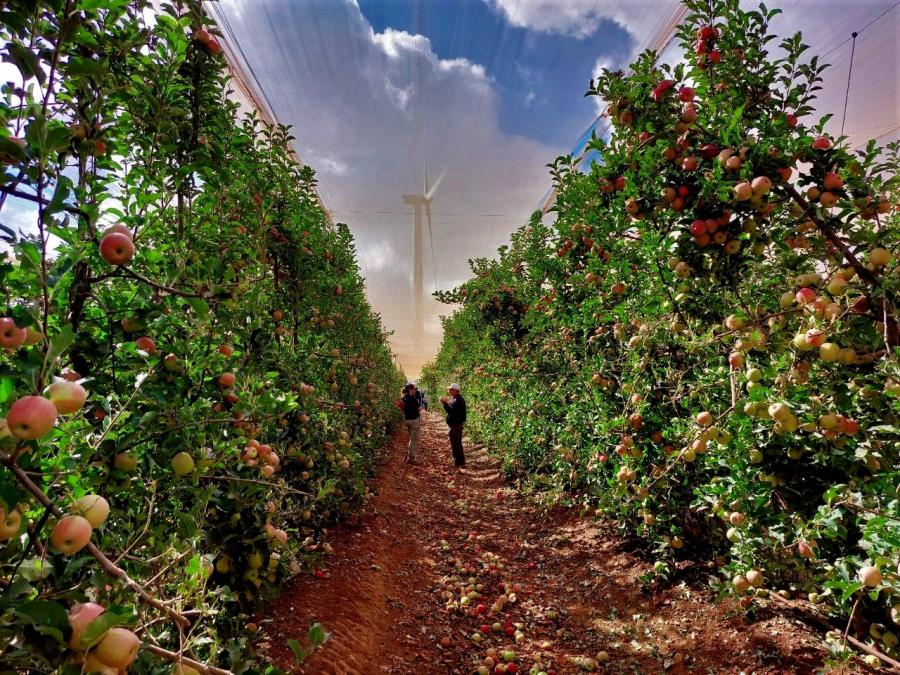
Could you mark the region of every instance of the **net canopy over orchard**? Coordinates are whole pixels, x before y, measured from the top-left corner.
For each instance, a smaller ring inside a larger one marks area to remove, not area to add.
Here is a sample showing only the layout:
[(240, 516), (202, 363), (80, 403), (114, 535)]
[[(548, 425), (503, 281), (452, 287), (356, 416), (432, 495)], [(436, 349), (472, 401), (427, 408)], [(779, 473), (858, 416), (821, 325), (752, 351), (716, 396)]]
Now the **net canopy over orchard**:
[[(395, 400), (404, 382), (418, 378), (433, 398), (455, 381), (470, 401), (467, 432), (502, 460), (504, 473), (546, 503), (582, 506), (582, 513), (613, 520), (655, 563), (641, 584), (671, 584), (687, 558), (715, 561), (711, 587), (751, 612), (766, 596), (796, 601), (839, 632), (828, 637), (835, 658), (847, 658), (847, 644), (895, 664), (900, 618), (900, 276), (898, 2), (830, 2), (461, 0), (457, 2), (362, 0), (9, 0), (1, 2), (0, 283), (0, 664), (9, 672), (273, 673), (252, 619), (296, 576), (325, 577), (331, 529), (371, 498), (368, 484), (402, 418)], [(478, 619), (478, 586), (457, 562), (450, 578), (463, 590), (439, 601), (449, 616)], [(314, 623), (289, 646), (298, 664), (328, 638)], [(519, 637), (509, 618), (476, 632)], [(502, 583), (499, 610), (514, 596)], [(499, 574), (489, 558), (481, 572)]]

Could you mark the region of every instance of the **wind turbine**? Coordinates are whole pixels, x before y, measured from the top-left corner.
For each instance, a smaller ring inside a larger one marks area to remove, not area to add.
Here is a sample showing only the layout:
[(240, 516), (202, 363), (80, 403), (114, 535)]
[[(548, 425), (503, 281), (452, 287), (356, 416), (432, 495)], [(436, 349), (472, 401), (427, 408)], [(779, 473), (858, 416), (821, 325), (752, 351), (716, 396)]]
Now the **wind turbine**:
[(404, 203), (413, 206), (414, 235), (413, 240), (414, 274), (413, 284), (414, 288), (414, 349), (416, 358), (420, 358), (423, 346), (424, 320), (423, 312), (424, 304), (423, 247), (422, 216), (423, 208), (427, 222), (430, 238), (433, 245), (432, 214), (431, 205), (438, 187), (446, 174), (446, 169), (433, 184), (429, 185), (426, 156), (423, 187), (421, 194), (406, 194), (402, 196)]

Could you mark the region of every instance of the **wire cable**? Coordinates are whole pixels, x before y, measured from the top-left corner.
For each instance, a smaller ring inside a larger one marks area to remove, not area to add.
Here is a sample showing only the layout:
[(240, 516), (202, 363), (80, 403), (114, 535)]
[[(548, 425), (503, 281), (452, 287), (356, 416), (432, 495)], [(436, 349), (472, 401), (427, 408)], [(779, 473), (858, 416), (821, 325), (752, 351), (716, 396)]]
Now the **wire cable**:
[(846, 119), (847, 108), (849, 99), (853, 63), (855, 52), (855, 48), (858, 32), (852, 32), (852, 46), (848, 72), (847, 84), (843, 109), (841, 129), (840, 135), (843, 136)]
[(853, 33), (850, 38), (848, 38), (834, 47), (830, 49), (819, 57), (823, 59), (852, 40), (855, 42), (855, 38), (890, 12), (900, 6), (900, 0), (887, 9), (861, 29)]

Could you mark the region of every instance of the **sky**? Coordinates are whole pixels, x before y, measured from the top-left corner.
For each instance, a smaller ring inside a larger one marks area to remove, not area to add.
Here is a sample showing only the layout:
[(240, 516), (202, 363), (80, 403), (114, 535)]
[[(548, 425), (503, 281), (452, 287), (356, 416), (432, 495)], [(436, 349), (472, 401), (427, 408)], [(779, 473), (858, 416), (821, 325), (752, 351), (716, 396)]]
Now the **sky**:
[[(393, 335), (392, 343), (407, 374), (414, 378), (440, 345), (440, 317), (453, 309), (427, 298), (424, 347), (419, 354), (413, 349), (412, 214), (401, 195), (421, 190), (425, 163), (431, 180), (447, 171), (434, 199), (433, 238), (425, 234), (425, 292), (453, 287), (469, 277), (468, 259), (492, 255), (514, 230), (525, 223), (551, 184), (545, 164), (568, 152), (599, 112), (597, 98), (583, 98), (589, 79), (603, 67), (625, 67), (679, 9), (678, 0), (252, 0), (220, 0), (226, 39), (237, 43), (279, 121), (293, 125), (299, 156), (318, 170), (321, 197), (336, 221), (347, 222), (354, 234), (370, 300)], [(767, 4), (785, 9), (773, 28), (783, 35), (802, 28), (809, 44), (836, 64), (826, 83), (825, 110), (842, 107), (849, 56), (849, 30), (861, 28), (897, 3), (893, 0), (772, 0)], [(855, 94), (848, 105), (848, 132), (877, 136), (897, 129), (898, 18), (896, 7), (863, 33), (857, 44)], [(671, 62), (680, 56), (670, 49), (665, 58)]]
[[(491, 256), (539, 205), (551, 183), (546, 164), (571, 149), (599, 112), (599, 99), (583, 97), (591, 76), (604, 67), (626, 67), (638, 51), (656, 42), (666, 23), (679, 12), (678, 0), (221, 0), (206, 5), (219, 21), (227, 48), (236, 52), (279, 121), (292, 126), (298, 156), (317, 170), (320, 196), (335, 221), (346, 222), (353, 232), (369, 299), (392, 335), (392, 345), (410, 378), (436, 353), (441, 338), (440, 316), (453, 310), (430, 297), (434, 290), (451, 288), (469, 278), (468, 259)], [(897, 139), (899, 123), (900, 2), (893, 0), (768, 0), (767, 5), (785, 10), (772, 24), (780, 36), (803, 30), (806, 42), (834, 66), (826, 74), (819, 111), (842, 112), (851, 52), (850, 30), (859, 30), (845, 125), (855, 145), (869, 138)], [(433, 199), (433, 238), (425, 231), (425, 345), (420, 352), (413, 350), (413, 214), (401, 195), (422, 190), (426, 162), (430, 181), (447, 172)], [(32, 230), (33, 207), (10, 200), (3, 223)], [(827, 130), (838, 134), (843, 116), (833, 118)], [(662, 54), (670, 64), (681, 57), (671, 48)]]

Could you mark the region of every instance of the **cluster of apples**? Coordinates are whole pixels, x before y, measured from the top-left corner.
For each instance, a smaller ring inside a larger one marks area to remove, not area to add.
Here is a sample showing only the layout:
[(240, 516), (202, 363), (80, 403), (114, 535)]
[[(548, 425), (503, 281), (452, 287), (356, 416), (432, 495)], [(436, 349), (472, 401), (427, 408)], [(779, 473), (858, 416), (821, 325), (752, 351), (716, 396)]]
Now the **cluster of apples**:
[(248, 439), (241, 458), (245, 465), (250, 466), (260, 465), (260, 471), (267, 477), (272, 477), (280, 465), (280, 457), (273, 449), (270, 445), (261, 443), (255, 439)]
[[(721, 246), (725, 253), (732, 255), (737, 254), (741, 248), (742, 244), (741, 240), (737, 238), (739, 232), (735, 230), (747, 231), (750, 225), (737, 227), (737, 222), (732, 223), (730, 211), (724, 210), (719, 214), (704, 218), (696, 218), (689, 224), (689, 231), (695, 244), (702, 249), (712, 245)], [(674, 270), (678, 276), (685, 279), (688, 275), (683, 270), (680, 276), (677, 266)]]
[(82, 409), (89, 393), (77, 382), (57, 378), (47, 389), (46, 396), (28, 395), (17, 399), (11, 406), (5, 419), (0, 418), (0, 434), (9, 434), (21, 440), (35, 440), (44, 436), (53, 428), (58, 416), (76, 413)]
[[(136, 659), (142, 642), (133, 631), (120, 627), (112, 627), (91, 642), (86, 639), (91, 625), (102, 616), (107, 609), (95, 602), (85, 602), (74, 605), (69, 611), (68, 619), (71, 630), (71, 635), (68, 643), (70, 648), (79, 652), (85, 652), (83, 658), (83, 672), (104, 675), (123, 675)], [(181, 672), (186, 675), (196, 673), (195, 669), (183, 666)]]
[(751, 589), (758, 589), (763, 587), (765, 583), (764, 575), (757, 569), (752, 569), (743, 574), (735, 575), (732, 580), (732, 584), (736, 592), (740, 593), (744, 593)]
[(487, 648), (481, 663), (476, 670), (477, 675), (504, 674), (512, 674), (519, 673), (518, 656), (515, 651), (508, 649), (498, 650), (494, 648)]
[(8, 350), (13, 350), (23, 346), (31, 346), (42, 341), (44, 337), (42, 332), (30, 326), (21, 328), (16, 325), (15, 320), (9, 317), (2, 317), (0, 320), (0, 348), (4, 348)]
[(70, 505), (68, 514), (60, 518), (52, 530), (50, 540), (54, 549), (67, 556), (71, 556), (81, 551), (90, 541), (93, 529), (100, 527), (106, 520), (110, 511), (110, 507), (106, 499), (99, 495), (91, 494), (82, 497)]
[(718, 64), (721, 59), (721, 53), (716, 47), (716, 42), (721, 36), (721, 32), (719, 28), (708, 25), (703, 25), (697, 31), (697, 39), (695, 43), (695, 52), (698, 57), (697, 62), (698, 68), (705, 69), (708, 64)]

